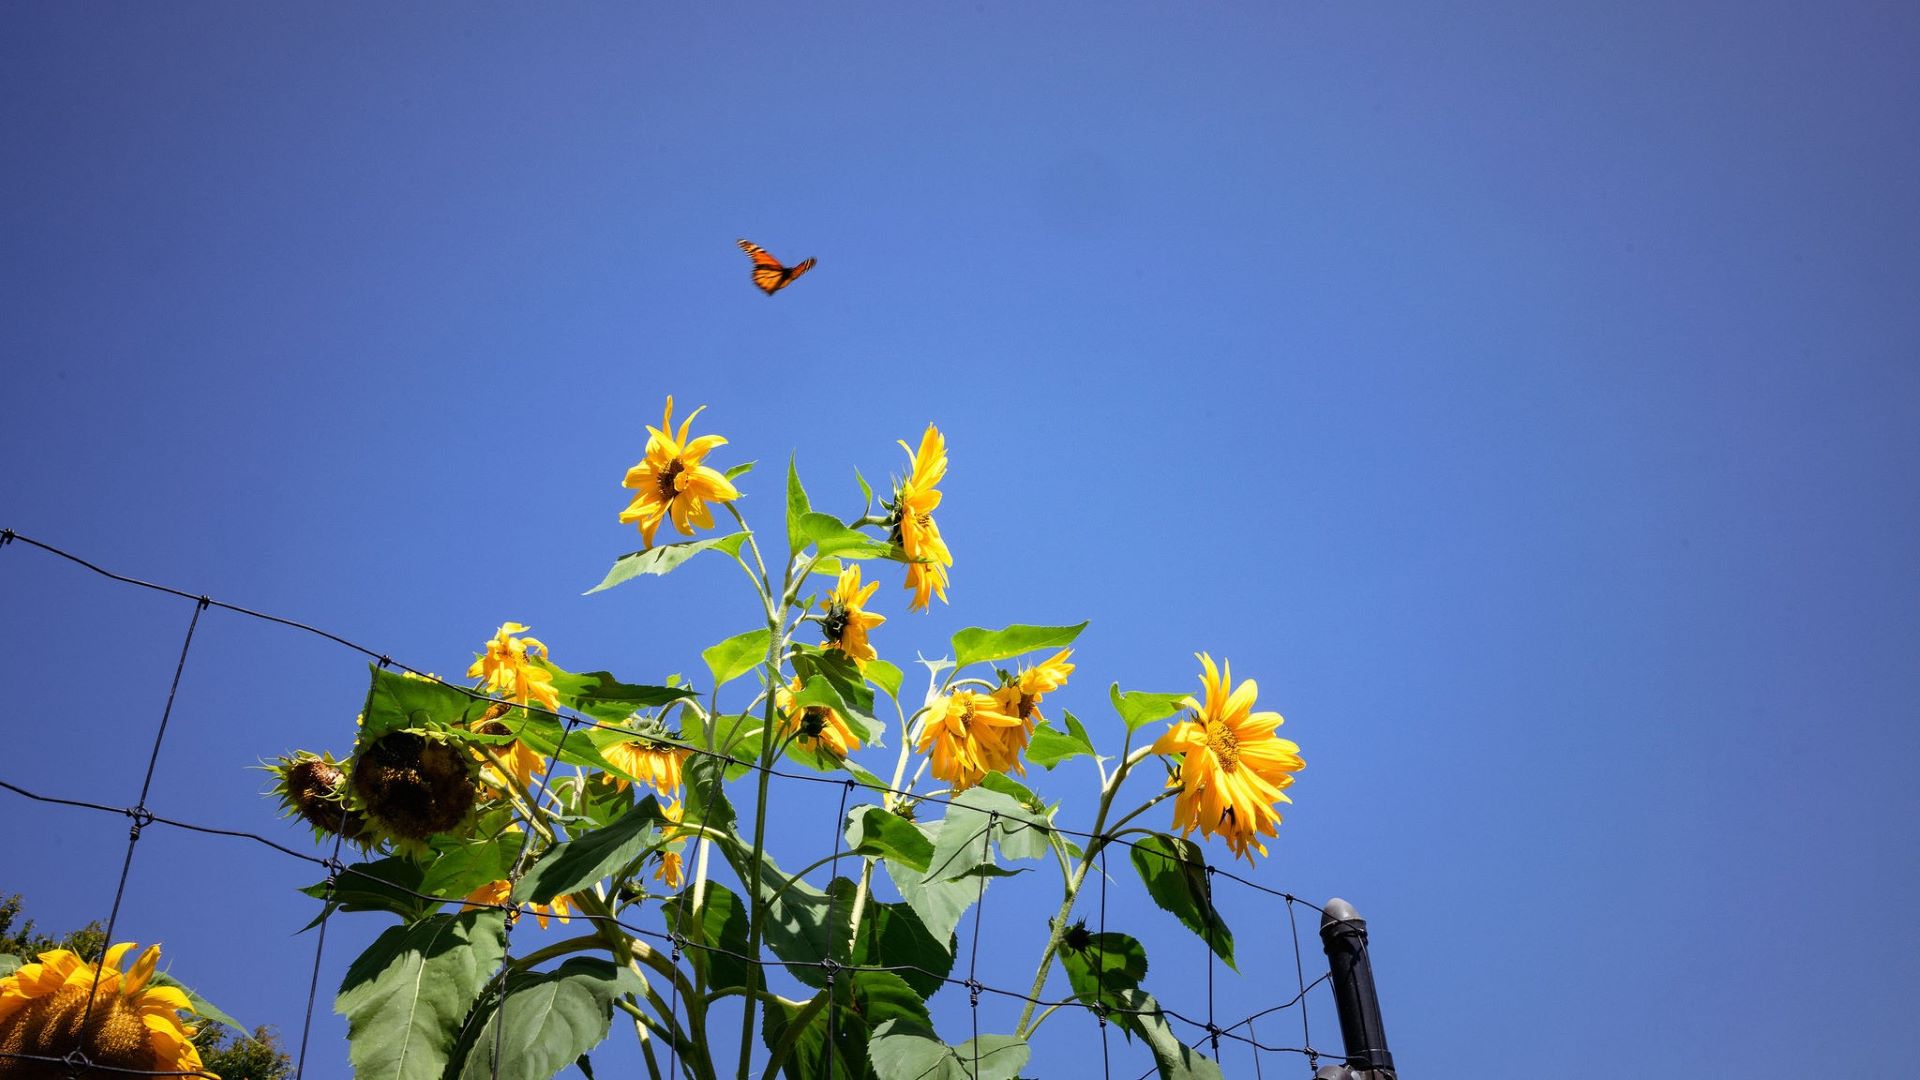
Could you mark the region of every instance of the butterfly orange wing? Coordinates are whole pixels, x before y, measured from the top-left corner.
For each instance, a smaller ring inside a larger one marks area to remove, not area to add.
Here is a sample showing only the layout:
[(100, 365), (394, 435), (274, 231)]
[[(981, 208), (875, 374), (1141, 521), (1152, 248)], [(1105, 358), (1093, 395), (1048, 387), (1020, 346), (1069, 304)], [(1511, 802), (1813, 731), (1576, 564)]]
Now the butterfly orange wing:
[(817, 261), (811, 257), (790, 269), (784, 266), (762, 248), (744, 239), (738, 239), (737, 244), (753, 261), (752, 279), (754, 284), (769, 295), (784, 287), (794, 279), (812, 268)]

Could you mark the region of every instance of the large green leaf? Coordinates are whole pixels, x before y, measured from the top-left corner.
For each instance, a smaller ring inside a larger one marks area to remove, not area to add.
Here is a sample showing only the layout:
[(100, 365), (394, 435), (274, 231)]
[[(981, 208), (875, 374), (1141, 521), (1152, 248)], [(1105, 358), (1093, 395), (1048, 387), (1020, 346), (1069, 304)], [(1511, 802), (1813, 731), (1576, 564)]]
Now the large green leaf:
[(426, 865), (419, 891), (451, 899), (462, 898), (481, 886), (507, 878), (512, 863), (523, 847), (524, 837), (521, 833), (504, 833), (491, 839), (459, 845), (440, 852)]
[(982, 786), (971, 788), (954, 797), (942, 821), (926, 873), (929, 880), (950, 880), (992, 861), (988, 843), (989, 839), (1000, 848), (1001, 854), (1010, 859), (1041, 858), (1047, 853), (1047, 818), (1025, 806), (1016, 795)]
[(748, 536), (745, 532), (658, 546), (621, 556), (607, 573), (602, 582), (587, 591), (586, 595), (608, 589), (642, 575), (664, 575), (700, 552), (711, 549), (723, 550), (730, 555), (736, 555)]
[(838, 699), (837, 703), (830, 700), (806, 701), (807, 704), (829, 704), (845, 713), (850, 711), (870, 720), (874, 707), (874, 694), (860, 668), (843, 652), (795, 642), (791, 657), (795, 672), (806, 682), (824, 680), (832, 686)]
[(397, 729), (440, 729), (465, 726), (486, 711), (493, 703), (462, 689), (431, 679), (413, 678), (369, 664), (372, 680), (366, 713), (362, 720), (358, 738), (363, 744)]
[(951, 641), (955, 656), (955, 666), (963, 668), (972, 663), (998, 660), (1045, 648), (1062, 648), (1069, 644), (1089, 625), (1084, 622), (1071, 626), (1037, 626), (1016, 624), (997, 630), (966, 628), (954, 634)]
[(872, 537), (849, 527), (831, 515), (811, 511), (802, 515), (790, 525), (790, 539), (795, 551), (811, 543), (820, 556), (854, 560), (881, 558), (906, 559), (898, 545)]
[(1180, 710), (1187, 695), (1153, 693), (1137, 691), (1122, 692), (1116, 682), (1110, 689), (1110, 699), (1116, 711), (1131, 732), (1148, 723), (1172, 716)]
[(1180, 837), (1155, 833), (1135, 843), (1131, 853), (1132, 862), (1155, 902), (1203, 940), (1230, 967), (1234, 966), (1233, 936), (1211, 901), (1211, 887), (1203, 854), (1197, 844)]
[[(943, 943), (949, 942), (962, 915), (983, 893), (985, 875), (975, 872), (948, 879), (936, 877), (899, 860), (890, 858), (883, 861), (887, 872), (903, 899), (934, 940)], [(936, 842), (944, 829), (945, 822), (937, 820), (914, 826), (930, 841)], [(977, 832), (972, 835), (975, 845), (982, 842)]]
[[(496, 1003), (477, 1032), (460, 1073), (460, 1080), (489, 1080), (494, 1076), (530, 1080), (547, 1080), (604, 1040), (609, 1030), (613, 999), (621, 989), (621, 971), (605, 959), (574, 956), (552, 971), (517, 974), (510, 978), (504, 1006)], [(500, 1054), (497, 1066), (493, 1059), (496, 1044)]]
[(612, 824), (550, 847), (517, 883), (512, 894), (517, 901), (547, 904), (556, 896), (580, 891), (627, 866), (661, 841), (657, 827), (666, 821), (655, 798), (648, 795)]
[[(392, 912), (411, 923), (441, 908), (441, 902), (413, 895), (424, 891), (424, 868), (399, 856), (374, 861), (349, 865), (336, 877), (329, 906), (306, 927), (316, 926), (335, 910)], [(317, 899), (327, 897), (327, 884), (322, 881), (299, 891)]]
[(1143, 991), (1134, 989), (1119, 992), (1116, 996), (1119, 1000), (1114, 1017), (1123, 1029), (1142, 1038), (1153, 1052), (1160, 1080), (1224, 1080), (1217, 1064), (1178, 1040), (1155, 998)]
[(811, 511), (810, 500), (798, 476), (795, 459), (790, 456), (787, 490), (786, 526), (790, 545), (790, 553), (797, 554), (805, 545), (806, 541), (801, 528), (801, 522)]
[(714, 678), (717, 687), (745, 674), (766, 661), (770, 640), (770, 629), (763, 627), (727, 639), (702, 651), (702, 656)]
[(884, 857), (912, 867), (918, 871), (926, 871), (934, 851), (933, 843), (912, 823), (879, 806), (857, 807), (850, 815), (845, 834), (850, 854), (872, 857)]
[(956, 1046), (945, 1045), (929, 1027), (907, 1019), (894, 1019), (876, 1027), (868, 1053), (878, 1080), (1014, 1080), (1031, 1053), (1026, 1041), (1008, 1035), (986, 1035)]
[(704, 899), (697, 911), (692, 908), (692, 897), (687, 893), (662, 901), (662, 910), (668, 927), (694, 943), (687, 950), (688, 959), (714, 992), (738, 991), (742, 988), (760, 989), (765, 983), (760, 965), (748, 961), (748, 916), (740, 897), (717, 882), (710, 879), (706, 882)]
[(865, 670), (866, 678), (884, 690), (891, 697), (897, 701), (904, 676), (901, 668), (883, 659), (876, 658), (867, 662)]
[(1065, 936), (1058, 953), (1076, 997), (1089, 1005), (1102, 1004), (1111, 1009), (1121, 1007), (1124, 1003), (1119, 995), (1125, 991), (1137, 989), (1147, 973), (1148, 963), (1144, 947), (1138, 940), (1126, 934), (1114, 932), (1088, 933), (1083, 924), (1076, 924)]
[(497, 970), (505, 951), (505, 915), (498, 911), (476, 911), (453, 915), (437, 915), (415, 924), (390, 928), (350, 965), (334, 1008), (348, 1019), (350, 1054), (356, 1080), (438, 1080), (446, 1069), (464, 1018), (484, 987)]
[(701, 826), (729, 834), (736, 833), (737, 815), (726, 795), (722, 774), (726, 766), (721, 759), (696, 753), (688, 759), (682, 768), (685, 794), (683, 820), (689, 826)]
[[(857, 971), (840, 975), (835, 981), (833, 1004), (812, 1013), (802, 1031), (789, 1030), (805, 1004), (776, 998), (768, 1005), (762, 1034), (769, 1051), (791, 1041), (791, 1050), (781, 1069), (790, 1080), (815, 1080), (830, 1077), (863, 1077), (871, 1075), (866, 1055), (873, 1027), (896, 1018), (928, 1025), (930, 1021), (921, 995), (898, 976), (890, 972)], [(828, 1052), (828, 1037), (831, 1030), (833, 1050)], [(819, 1002), (827, 991), (823, 988), (814, 1000)]]
[(955, 961), (952, 932), (937, 939), (908, 904), (902, 903), (875, 903), (870, 900), (862, 918), (859, 936), (854, 947), (852, 963), (859, 966), (894, 966), (900, 968), (896, 973), (922, 998), (930, 997), (941, 988)]
[(602, 671), (581, 673), (568, 672), (540, 658), (535, 662), (549, 672), (562, 703), (594, 719), (611, 723), (623, 721), (638, 710), (669, 704), (675, 701), (697, 697), (694, 692), (687, 688), (626, 684), (615, 679), (610, 673)]
[(1063, 717), (1067, 730), (1063, 732), (1055, 729), (1047, 722), (1040, 723), (1032, 733), (1025, 757), (1028, 761), (1050, 770), (1064, 761), (1080, 756), (1096, 756), (1096, 751), (1084, 727), (1071, 712), (1064, 712)]

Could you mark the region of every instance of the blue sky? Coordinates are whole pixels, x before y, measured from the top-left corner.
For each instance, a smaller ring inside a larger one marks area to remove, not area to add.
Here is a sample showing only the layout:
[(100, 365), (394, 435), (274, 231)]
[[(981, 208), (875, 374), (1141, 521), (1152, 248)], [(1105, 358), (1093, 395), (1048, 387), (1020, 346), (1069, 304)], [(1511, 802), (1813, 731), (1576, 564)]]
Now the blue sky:
[[(531, 623), (562, 665), (646, 681), (699, 667), (699, 648), (752, 626), (753, 605), (723, 561), (585, 598), (611, 559), (638, 546), (618, 483), (669, 392), (733, 442), (717, 460), (759, 460), (743, 510), (775, 529), (778, 463), (793, 452), (821, 507), (854, 511), (853, 468), (883, 478), (928, 421), (949, 433), (953, 465), (940, 520), (956, 555), (951, 606), (911, 617), (891, 580), (881, 594), (883, 656), (937, 655), (960, 626), (1091, 621), (1064, 706), (1102, 719), (1105, 685), (1192, 689), (1202, 649), (1256, 678), (1309, 762), (1263, 882), (1317, 900), (1344, 895), (1370, 918), (1387, 1031), (1408, 1075), (1604, 1077), (1666, 1063), (1748, 1078), (1880, 1068), (1920, 1052), (1908, 1018), (1920, 952), (1911, 922), (1920, 640), (1920, 376), (1916, 376), (1920, 19), (1894, 5), (1620, 4), (1575, 11), (1529, 5), (741, 6), (698, 16), (661, 8), (21, 6), (0, 13), (0, 353), (6, 364), (0, 523), (118, 570), (318, 624), (447, 674), (505, 618)], [(66, 797), (131, 802), (191, 606), (107, 584), (16, 544), (0, 553), (0, 606), (16, 668), (4, 779)], [(365, 669), (337, 646), (214, 612), (202, 621), (149, 805), (177, 817), (282, 836), (250, 763), (295, 747), (346, 749)], [(121, 936), (166, 940), (174, 971), (249, 1020), (298, 1031), (312, 947), (306, 868), (262, 848), (155, 830), (136, 853)], [(0, 890), (24, 890), (43, 924), (105, 915), (126, 822), (9, 800)], [(1188, 941), (1121, 876), (1112, 908), (1155, 949), (1150, 985), (1169, 1004), (1201, 1001), (1204, 971)], [(1283, 911), (1231, 896), (1225, 912), (1277, 975), (1250, 974), (1226, 992), (1255, 1009), (1292, 992)], [(987, 899), (1008, 944), (991, 980), (1024, 986), (1051, 899), (1022, 880)], [(1065, 1015), (1044, 1027), (1031, 1072), (1075, 1076), (1095, 1032)], [(738, 236), (819, 268), (772, 300), (750, 287)], [(379, 927), (364, 915), (335, 924), (322, 987)], [(315, 1076), (344, 1072), (343, 1022), (321, 1015)], [(1083, 808), (1092, 778), (1069, 764), (1038, 786)], [(1268, 1075), (1306, 1075), (1298, 1057), (1267, 1057)], [(1322, 996), (1313, 1041), (1339, 1045)]]

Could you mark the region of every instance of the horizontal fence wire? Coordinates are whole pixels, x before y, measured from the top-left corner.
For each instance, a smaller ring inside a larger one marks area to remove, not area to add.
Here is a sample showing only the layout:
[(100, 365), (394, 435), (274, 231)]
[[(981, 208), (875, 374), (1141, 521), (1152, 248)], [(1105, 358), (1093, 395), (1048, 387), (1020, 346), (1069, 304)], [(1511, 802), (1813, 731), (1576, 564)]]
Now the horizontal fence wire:
[[(1212, 1016), (1212, 950), (1203, 939), (1200, 944), (1207, 954), (1208, 1015), (1203, 1020), (1163, 1005), (1149, 1011), (1088, 1002), (1075, 998), (1053, 999), (979, 982), (970, 962), (966, 979), (912, 964), (857, 964), (837, 962), (829, 955), (818, 960), (786, 960), (749, 955), (670, 932), (641, 927), (612, 915), (596, 915), (575, 910), (562, 917), (615, 926), (633, 937), (667, 946), (675, 963), (686, 949), (768, 969), (814, 969), (826, 974), (830, 994), (833, 978), (839, 973), (884, 973), (911, 975), (967, 990), (976, 1017), (974, 1033), (978, 1037), (977, 1011), (980, 995), (987, 994), (1049, 1010), (1076, 1008), (1096, 1017), (1101, 1029), (1104, 1074), (1112, 1076), (1105, 1052), (1105, 1027), (1109, 1016), (1154, 1017), (1177, 1021), (1196, 1032), (1191, 1046), (1208, 1040), (1217, 1060), (1219, 1044), (1223, 1039), (1251, 1048), (1257, 1070), (1261, 1053), (1302, 1055), (1311, 1070), (1321, 1061), (1345, 1062), (1344, 1057), (1314, 1048), (1306, 1018), (1306, 995), (1332, 977), (1330, 971), (1309, 982), (1305, 978), (1296, 925), (1292, 934), (1298, 991), (1289, 999), (1222, 1026)], [(0, 777), (0, 788), (36, 802), (125, 816), (133, 820), (127, 862), (144, 826), (161, 825), (202, 834), (248, 840), (327, 870), (313, 970), (305, 1005), (306, 1013), (295, 1080), (304, 1075), (308, 1035), (318, 990), (318, 975), (327, 921), (338, 908), (333, 901), (334, 892), (347, 878), (359, 878), (398, 893), (440, 905), (460, 902), (465, 910), (499, 910), (508, 918), (508, 929), (524, 913), (536, 913), (534, 906), (500, 902), (472, 902), (421, 892), (340, 861), (340, 837), (336, 835), (333, 854), (325, 858), (298, 850), (254, 832), (182, 821), (155, 813), (145, 807), (145, 786), (135, 807), (122, 807), (35, 791)], [(633, 730), (573, 713), (546, 709), (531, 703), (501, 702), (474, 689), (447, 682), (338, 634), (303, 622), (110, 571), (57, 547), (8, 530), (0, 530), (0, 551), (16, 541), (66, 560), (110, 580), (194, 601), (196, 626), (201, 611), (217, 609), (306, 632), (359, 653), (384, 668), (391, 667), (441, 684), (474, 700), (506, 705), (564, 723), (567, 733), (592, 728), (634, 735)], [(997, 813), (962, 804), (951, 798), (916, 793), (863, 779), (796, 772), (650, 733), (647, 741), (718, 761), (724, 768), (739, 767), (785, 780), (840, 787), (841, 821), (836, 824), (836, 856), (847, 794), (857, 785), (875, 792), (978, 814), (988, 821), (982, 835), (990, 838), (995, 827), (1010, 833), (1027, 829), (1101, 843), (1100, 926), (1105, 926), (1105, 847), (1136, 848), (1140, 843), (1119, 835), (1098, 833), (1038, 822), (1001, 822)], [(65, 1066), (71, 1075), (87, 1075), (88, 1071), (125, 1076), (213, 1076), (210, 1072), (125, 1069), (92, 1062), (78, 1049), (59, 1057), (0, 1051), (0, 1062), (15, 1060)], [(1323, 907), (1289, 892), (1275, 889), (1204, 862), (1188, 862), (1159, 849), (1155, 857), (1182, 863), (1205, 874), (1211, 908), (1211, 880), (1217, 877), (1287, 903), (1291, 923), (1293, 906), (1298, 904), (1325, 915)], [(1297, 1046), (1264, 1043), (1252, 1033), (1255, 1021), (1297, 1006), (1302, 1009), (1302, 1044)], [(500, 1033), (504, 1031), (505, 982), (511, 955), (508, 949), (495, 980), (500, 990), (492, 1062), (494, 1080), (499, 1080)], [(173, 701), (170, 694), (148, 771), (148, 784)], [(972, 946), (976, 956), (984, 901), (984, 878), (981, 897), (977, 902)], [(558, 762), (559, 746), (542, 773), (541, 792)], [(191, 627), (181, 657), (182, 669), (191, 643)], [(525, 869), (517, 858), (512, 871), (516, 876)], [(678, 1050), (669, 1043), (675, 1054), (673, 1064), (677, 1073)], [(678, 981), (672, 982), (677, 1007)], [(485, 990), (476, 1009), (487, 1002)], [(85, 1024), (78, 1040), (84, 1045)], [(1157, 1070), (1150, 1067), (1143, 1079)]]

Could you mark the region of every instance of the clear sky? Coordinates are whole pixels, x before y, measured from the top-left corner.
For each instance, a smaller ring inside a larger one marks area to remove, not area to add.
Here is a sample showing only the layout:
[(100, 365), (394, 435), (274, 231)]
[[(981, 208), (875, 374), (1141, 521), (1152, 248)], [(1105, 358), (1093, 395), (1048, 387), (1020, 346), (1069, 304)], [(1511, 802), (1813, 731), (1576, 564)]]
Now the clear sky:
[[(1391, 1044), (1406, 1076), (1608, 1078), (1648, 1069), (1745, 1078), (1881, 1072), (1917, 1056), (1916, 787), (1906, 775), (1920, 748), (1920, 303), (1920, 16), (1900, 4), (737, 5), (695, 16), (661, 5), (26, 5), (0, 9), (0, 456), (0, 523), (118, 570), (323, 625), (421, 667), (455, 674), (501, 620), (529, 622), (562, 665), (654, 682), (755, 618), (725, 561), (583, 598), (613, 558), (638, 546), (619, 484), (669, 392), (733, 442), (716, 460), (760, 462), (742, 507), (776, 529), (778, 466), (792, 450), (823, 508), (854, 511), (853, 474), (899, 471), (897, 440), (939, 423), (953, 456), (941, 522), (955, 554), (951, 606), (912, 617), (891, 578), (881, 594), (883, 656), (938, 655), (956, 627), (1091, 619), (1064, 706), (1103, 722), (1106, 684), (1191, 690), (1201, 649), (1255, 678), (1309, 762), (1263, 882), (1366, 914)], [(17, 544), (0, 553), (0, 612), (13, 662), (3, 779), (66, 797), (132, 802), (191, 605), (110, 585)], [(356, 656), (319, 640), (214, 612), (202, 621), (149, 805), (173, 816), (305, 841), (275, 818), (252, 762), (297, 747), (345, 751), (366, 674)], [(174, 972), (248, 1020), (298, 1033), (311, 956), (309, 868), (257, 846), (154, 829), (136, 853), (120, 937), (165, 940)], [(124, 847), (125, 820), (0, 798), (0, 883), (49, 925), (105, 916)], [(1223, 1017), (1275, 1003), (1294, 986), (1283, 909), (1230, 894), (1248, 976), (1221, 985)], [(1196, 1007), (1204, 970), (1188, 939), (1122, 875), (1108, 919), (1148, 940), (1161, 999)], [(1035, 874), (989, 894), (991, 982), (1024, 986), (1052, 894)], [(1046, 1026), (1030, 1074), (1084, 1076), (1093, 1025), (1065, 1014)], [(736, 236), (819, 268), (771, 300), (751, 288)], [(322, 989), (384, 922), (365, 914), (334, 924)], [(344, 1074), (343, 1023), (322, 1001), (314, 1077)], [(1091, 773), (1070, 763), (1038, 785), (1086, 812)], [(1315, 998), (1313, 1041), (1338, 1049), (1330, 1007)], [(1268, 1056), (1263, 1075), (1307, 1075), (1298, 1057)], [(946, 993), (940, 1019), (964, 1039), (965, 1010)], [(802, 819), (827, 843), (831, 808)], [(1262, 1036), (1298, 1042), (1293, 1015)]]

